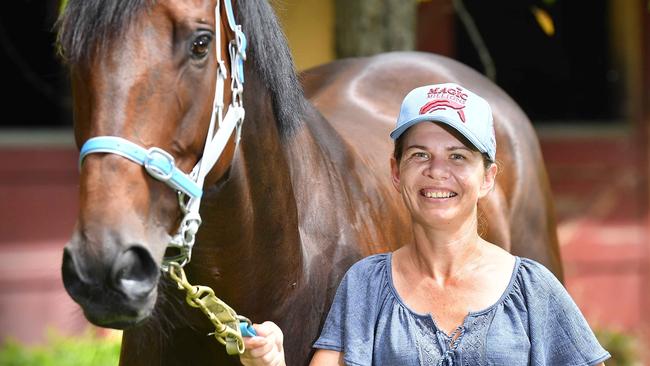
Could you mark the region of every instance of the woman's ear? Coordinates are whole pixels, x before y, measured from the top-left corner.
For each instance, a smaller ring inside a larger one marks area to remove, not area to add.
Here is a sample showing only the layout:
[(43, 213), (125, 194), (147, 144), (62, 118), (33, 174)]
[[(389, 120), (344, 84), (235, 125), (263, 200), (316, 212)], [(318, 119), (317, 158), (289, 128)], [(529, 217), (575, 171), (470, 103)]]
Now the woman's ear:
[(498, 171), (498, 167), (496, 163), (492, 163), (485, 171), (484, 180), (481, 186), (480, 198), (485, 197), (488, 193), (492, 191), (494, 187), (496, 182), (496, 178)]
[(400, 184), (400, 179), (399, 164), (395, 158), (391, 157), (390, 161), (391, 171), (391, 180), (395, 189), (400, 193), (401, 193)]

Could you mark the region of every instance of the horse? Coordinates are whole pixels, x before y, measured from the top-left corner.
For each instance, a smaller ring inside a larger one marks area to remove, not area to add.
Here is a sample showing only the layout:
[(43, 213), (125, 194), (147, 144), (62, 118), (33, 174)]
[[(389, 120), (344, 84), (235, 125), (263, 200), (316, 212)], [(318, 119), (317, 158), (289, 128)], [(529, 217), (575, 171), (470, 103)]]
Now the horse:
[[(543, 159), (532, 124), (515, 102), (499, 87), (475, 71), (449, 58), (421, 52), (394, 52), (363, 58), (343, 59), (297, 74), (284, 36), (270, 5), (264, 0), (234, 0), (232, 13), (246, 38), (243, 93), (226, 92), (221, 96), (226, 107), (240, 100), (245, 109), (245, 121), (223, 141), (222, 152), (201, 183), (201, 226), (196, 235), (192, 258), (183, 262), (189, 281), (211, 287), (220, 298), (254, 321), (273, 320), (284, 330), (287, 364), (306, 365), (338, 284), (348, 267), (363, 256), (393, 250), (412, 240), (409, 215), (390, 182), (389, 160), (393, 147), (388, 134), (394, 124), (402, 97), (414, 87), (437, 82), (458, 82), (484, 97), (492, 105), (501, 170), (495, 190), (479, 202), (479, 212), (485, 223), (482, 236), (516, 254), (536, 259), (562, 278), (553, 204)], [(230, 41), (237, 37), (224, 13), (213, 11), (227, 0), (69, 0), (59, 20), (59, 46), (69, 69), (72, 89), (75, 143), (81, 148), (93, 137), (116, 136), (166, 158), (181, 175), (189, 173), (206, 154), (203, 149), (211, 135), (218, 75), (225, 67), (225, 86), (239, 79)], [(239, 363), (207, 335), (213, 329), (201, 312), (186, 305), (183, 293), (161, 271), (173, 234), (184, 222), (178, 192), (160, 180), (167, 172), (140, 166), (120, 155), (100, 152), (86, 155), (80, 165), (80, 196), (78, 218), (62, 258), (62, 277), (67, 292), (81, 306), (87, 319), (98, 326), (123, 329), (120, 365), (223, 365)], [(224, 55), (231, 63), (220, 63), (216, 52)]]

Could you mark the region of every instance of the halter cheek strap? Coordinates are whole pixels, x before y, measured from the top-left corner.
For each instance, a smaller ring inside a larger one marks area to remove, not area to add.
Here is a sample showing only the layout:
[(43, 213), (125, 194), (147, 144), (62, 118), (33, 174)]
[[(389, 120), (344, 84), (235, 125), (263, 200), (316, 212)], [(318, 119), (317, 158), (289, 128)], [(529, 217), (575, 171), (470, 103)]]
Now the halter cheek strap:
[(215, 8), (215, 52), (217, 68), (213, 109), (202, 156), (188, 175), (176, 167), (173, 156), (161, 148), (155, 147), (146, 148), (120, 137), (114, 136), (102, 136), (94, 137), (86, 141), (80, 150), (79, 167), (80, 169), (86, 156), (93, 153), (110, 153), (122, 156), (144, 167), (148, 174), (177, 191), (179, 196), (179, 204), (184, 216), (177, 232), (167, 246), (177, 249), (177, 254), (164, 258), (162, 269), (168, 271), (171, 262), (182, 267), (190, 261), (196, 234), (201, 223), (199, 211), (203, 189), (204, 179), (219, 159), (234, 131), (236, 148), (239, 142), (245, 113), (242, 102), (244, 75), (243, 63), (246, 57), (247, 40), (240, 26), (235, 23), (231, 0), (223, 0), (229, 27), (235, 35), (228, 45), (231, 60), (232, 80), (230, 88), (233, 95), (225, 117), (223, 101), (227, 71), (221, 53), (220, 0)]

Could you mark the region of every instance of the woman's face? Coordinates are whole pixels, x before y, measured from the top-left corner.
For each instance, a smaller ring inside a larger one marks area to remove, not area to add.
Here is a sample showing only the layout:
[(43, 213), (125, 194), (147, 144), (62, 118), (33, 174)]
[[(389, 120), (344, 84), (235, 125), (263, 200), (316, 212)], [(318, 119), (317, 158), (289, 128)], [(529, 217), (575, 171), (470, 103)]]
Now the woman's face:
[(401, 195), (415, 222), (430, 227), (442, 227), (465, 222), (470, 219), (475, 221), (477, 213), (476, 209), (478, 199), (487, 195), (494, 185), (497, 165), (493, 164), (486, 170), (481, 153), (467, 145), (459, 133), (443, 124), (423, 122), (419, 123), (408, 129), (404, 137), (402, 155), (399, 165), (395, 159), (391, 159), (392, 182)]

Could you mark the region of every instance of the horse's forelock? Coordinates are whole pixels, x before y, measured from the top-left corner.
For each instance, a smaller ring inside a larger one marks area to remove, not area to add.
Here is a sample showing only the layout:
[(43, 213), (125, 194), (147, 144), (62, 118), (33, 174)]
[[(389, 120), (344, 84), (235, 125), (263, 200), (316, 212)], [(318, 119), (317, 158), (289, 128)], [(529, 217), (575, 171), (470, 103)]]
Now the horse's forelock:
[(58, 31), (58, 45), (61, 55), (65, 61), (71, 64), (82, 65), (88, 62), (94, 51), (101, 51), (102, 48), (109, 47), (129, 25), (137, 14), (153, 4), (156, 0), (69, 0), (57, 23)]

